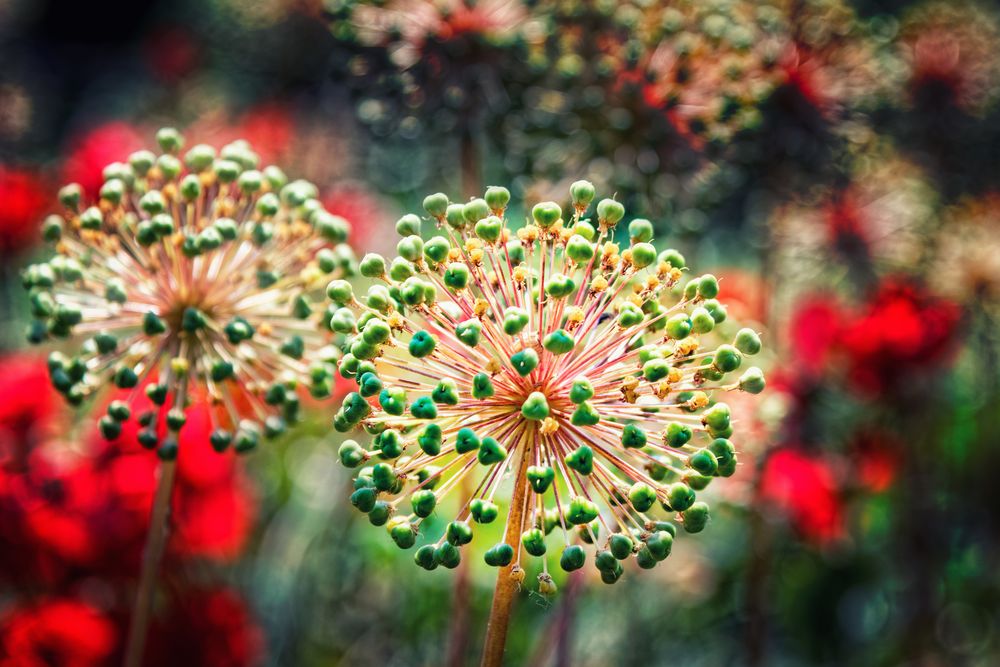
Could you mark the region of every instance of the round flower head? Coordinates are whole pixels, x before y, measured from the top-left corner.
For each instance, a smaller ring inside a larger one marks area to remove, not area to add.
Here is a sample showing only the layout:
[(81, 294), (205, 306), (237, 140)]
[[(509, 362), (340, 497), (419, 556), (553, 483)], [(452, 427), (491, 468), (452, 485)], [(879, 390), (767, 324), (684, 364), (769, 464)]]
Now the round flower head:
[[(36, 321), (28, 333), (33, 342), (63, 338), (77, 346), (49, 355), (51, 383), (73, 404), (79, 404), (113, 386), (129, 392), (125, 400), (111, 401), (99, 426), (108, 439), (119, 437), (123, 422), (135, 417), (143, 427), (138, 439), (172, 460), (189, 400), (206, 398), (212, 407), (212, 444), (221, 451), (232, 444), (238, 452), (252, 449), (263, 436), (279, 435), (298, 413), (300, 381), (318, 398), (331, 394), (336, 348), (328, 344), (330, 315), (324, 312), (321, 293), (328, 280), (349, 273), (353, 257), (344, 242), (348, 232), (347, 222), (326, 212), (316, 199), (316, 187), (304, 181), (289, 182), (277, 166), (258, 169), (258, 158), (246, 141), (236, 141), (219, 150), (200, 144), (184, 152), (182, 136), (168, 128), (157, 133), (160, 155), (144, 149), (106, 167), (98, 201), (86, 203), (79, 184), (68, 185), (59, 192), (63, 213), (45, 219), (42, 234), (56, 248), (52, 260), (28, 267), (23, 277)], [(132, 399), (141, 391), (165, 414), (165, 434), (157, 428), (164, 414), (133, 414)]]
[[(415, 546), (423, 523), (452, 491), (463, 497), (443, 535), (431, 535), (415, 554), (417, 564), (428, 569), (456, 566), (477, 525), (506, 519), (505, 539), (484, 552), (487, 564), (522, 572), (521, 558), (555, 552), (563, 569), (574, 571), (590, 559), (608, 583), (618, 579), (628, 558), (646, 569), (668, 556), (678, 523), (688, 532), (699, 532), (708, 521), (708, 506), (696, 496), (715, 477), (733, 475), (737, 465), (730, 411), (722, 399), (726, 391), (761, 392), (765, 383), (759, 368), (741, 369), (745, 358), (760, 351), (760, 337), (748, 328), (716, 347), (717, 327), (726, 317), (717, 280), (709, 274), (685, 281), (685, 260), (676, 250), (654, 251), (652, 223), (636, 218), (624, 229), (624, 206), (610, 198), (596, 202), (593, 184), (581, 180), (571, 185), (572, 206), (565, 211), (554, 201), (534, 205), (529, 222), (513, 233), (505, 212), (510, 196), (506, 188), (490, 187), (484, 196), (459, 205), (440, 193), (427, 197), (423, 204), (441, 232), (424, 240), (420, 216), (406, 215), (397, 223), (399, 256), (391, 261), (369, 254), (360, 261), (360, 272), (376, 281), (363, 296), (338, 283), (328, 291), (337, 307), (332, 326), (348, 336), (338, 371), (358, 384), (333, 418), (337, 431), (361, 428), (374, 435), (370, 449), (348, 439), (339, 454), (347, 467), (360, 467), (351, 501), (402, 548)], [(545, 569), (539, 579), (542, 592), (555, 590)], [(514, 479), (510, 503), (501, 489), (506, 478)]]

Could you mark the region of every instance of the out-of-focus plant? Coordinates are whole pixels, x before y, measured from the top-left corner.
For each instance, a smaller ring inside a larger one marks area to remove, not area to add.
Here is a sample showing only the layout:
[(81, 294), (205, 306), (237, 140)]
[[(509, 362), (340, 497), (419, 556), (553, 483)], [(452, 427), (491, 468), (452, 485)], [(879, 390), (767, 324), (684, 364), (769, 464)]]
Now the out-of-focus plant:
[[(346, 244), (348, 222), (324, 211), (312, 183), (289, 180), (276, 166), (257, 169), (259, 160), (248, 143), (237, 140), (218, 151), (201, 143), (179, 157), (185, 140), (173, 129), (159, 131), (160, 156), (143, 149), (105, 167), (97, 200), (87, 197), (78, 183), (65, 186), (58, 195), (65, 213), (46, 218), (41, 233), (56, 249), (53, 259), (27, 267), (23, 279), (36, 320), (28, 335), (33, 342), (66, 339), (76, 346), (50, 355), (48, 364), (53, 385), (72, 405), (93, 402), (111, 385), (126, 392), (123, 398), (109, 402), (98, 426), (108, 440), (118, 439), (127, 423), (139, 422), (137, 440), (142, 446), (156, 449), (162, 463), (126, 662), (133, 665), (141, 661), (158, 565), (166, 540), (166, 526), (181, 434), (193, 403), (204, 409), (212, 446), (221, 452), (232, 445), (240, 453), (254, 448), (262, 437), (276, 437), (298, 418), (301, 386), (318, 398), (331, 395), (336, 351), (320, 296), (328, 277), (350, 274), (354, 260)], [(150, 403), (150, 409), (134, 415), (140, 391)]]
[[(652, 222), (637, 218), (628, 225), (629, 248), (611, 241), (626, 209), (612, 198), (596, 202), (591, 182), (579, 181), (572, 185), (569, 215), (554, 201), (534, 205), (529, 223), (514, 232), (506, 215), (511, 193), (504, 187), (490, 187), (483, 196), (458, 205), (440, 193), (426, 197), (423, 208), (445, 234), (422, 239), (422, 218), (410, 213), (397, 222), (399, 256), (390, 261), (370, 253), (358, 263), (361, 274), (378, 282), (359, 298), (346, 280), (331, 281), (327, 293), (336, 306), (332, 328), (348, 336), (338, 371), (358, 383), (334, 417), (334, 427), (343, 433), (361, 427), (375, 436), (370, 450), (350, 439), (340, 447), (340, 460), (349, 467), (360, 467), (351, 501), (403, 549), (414, 547), (428, 516), (460, 485), (473, 490), (441, 536), (418, 547), (413, 560), (424, 569), (457, 567), (477, 525), (489, 524), (501, 517), (496, 495), (509, 475), (514, 483), (502, 540), (484, 552), (484, 562), (499, 569), (482, 664), (500, 665), (515, 593), (526, 576), (524, 553), (539, 558), (547, 553), (546, 535), (557, 529), (562, 538), (559, 565), (567, 573), (584, 567), (588, 553), (577, 541), (592, 545), (595, 564), (606, 584), (618, 581), (629, 558), (647, 570), (669, 555), (677, 528), (649, 512), (663, 507), (691, 534), (706, 526), (710, 508), (696, 496), (715, 478), (733, 475), (737, 463), (729, 405), (718, 399), (728, 391), (758, 393), (764, 389), (764, 374), (753, 366), (738, 377), (726, 377), (762, 348), (757, 332), (741, 328), (730, 343), (720, 343), (727, 310), (718, 300), (719, 281), (708, 273), (680, 285), (687, 265), (678, 251), (654, 249)], [(556, 588), (543, 557), (537, 590), (550, 595)]]

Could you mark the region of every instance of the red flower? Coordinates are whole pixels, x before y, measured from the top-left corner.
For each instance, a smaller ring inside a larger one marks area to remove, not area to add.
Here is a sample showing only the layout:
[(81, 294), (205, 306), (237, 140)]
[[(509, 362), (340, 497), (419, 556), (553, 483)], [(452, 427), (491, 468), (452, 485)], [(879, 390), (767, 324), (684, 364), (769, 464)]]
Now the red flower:
[(0, 165), (0, 256), (13, 254), (31, 247), (40, 239), (39, 229), (42, 217), (48, 205), (49, 195), (45, 184), (39, 174), (31, 170), (14, 168)]
[(854, 436), (851, 455), (856, 471), (856, 475), (862, 487), (872, 492), (879, 493), (891, 487), (897, 476), (900, 464), (900, 455), (903, 445), (894, 435), (878, 431), (863, 431)]
[(12, 354), (0, 357), (0, 467), (9, 465), (12, 461), (25, 454), (28, 448), (48, 434), (48, 427), (57, 408), (56, 395), (49, 381), (45, 360), (24, 354)]
[(118, 632), (113, 622), (100, 611), (82, 601), (66, 598), (52, 598), (36, 604), (19, 606), (7, 612), (0, 622), (0, 667), (96, 667), (109, 664), (116, 645)]
[(807, 373), (816, 374), (822, 372), (831, 357), (840, 336), (844, 313), (834, 298), (830, 296), (816, 295), (805, 300), (798, 305), (790, 324), (790, 340), (796, 366)]
[(79, 183), (90, 197), (96, 197), (104, 181), (103, 176), (103, 169), (111, 163), (126, 160), (129, 154), (144, 147), (143, 134), (130, 124), (119, 121), (113, 121), (90, 129), (70, 142), (70, 153), (63, 166), (62, 177), (66, 183), (73, 182)]
[(843, 533), (842, 500), (832, 467), (828, 461), (819, 456), (811, 455), (795, 447), (788, 447), (779, 450), (770, 456), (762, 473), (760, 492), (762, 500), (773, 504), (790, 519), (797, 531), (806, 539), (818, 545), (824, 545), (840, 537)]
[(192, 37), (191, 31), (179, 26), (162, 26), (147, 37), (144, 47), (147, 62), (152, 70), (159, 78), (168, 82), (177, 81), (195, 69), (200, 58), (200, 47)]
[[(252, 486), (240, 468), (234, 452), (218, 453), (210, 446), (209, 437), (213, 429), (207, 404), (202, 401), (193, 404), (186, 412), (187, 422), (180, 433), (173, 503), (172, 523), (174, 532), (169, 545), (171, 552), (183, 557), (204, 557), (226, 560), (234, 558), (242, 551), (253, 525), (256, 507)], [(116, 441), (104, 445), (109, 457), (122, 460), (119, 465), (127, 469), (119, 476), (122, 486), (128, 485), (135, 498), (142, 498), (142, 503), (150, 504), (155, 487), (156, 453), (143, 449), (137, 442), (138, 426), (134, 420), (125, 423), (121, 436)], [(150, 409), (150, 404), (143, 398), (133, 402), (133, 410), (137, 413)], [(164, 412), (161, 416), (161, 429), (166, 418)]]
[(910, 377), (913, 372), (927, 370), (939, 365), (948, 358), (954, 346), (960, 310), (956, 304), (933, 295), (919, 287), (903, 281), (886, 281), (870, 301), (863, 312), (846, 327), (840, 340), (848, 356), (848, 375), (855, 387), (861, 390), (874, 393), (899, 385)]
[(245, 602), (235, 591), (221, 588), (187, 592), (174, 601), (169, 613), (154, 630), (147, 653), (148, 664), (153, 666), (218, 667), (245, 667), (263, 662), (265, 647), (264, 635)]

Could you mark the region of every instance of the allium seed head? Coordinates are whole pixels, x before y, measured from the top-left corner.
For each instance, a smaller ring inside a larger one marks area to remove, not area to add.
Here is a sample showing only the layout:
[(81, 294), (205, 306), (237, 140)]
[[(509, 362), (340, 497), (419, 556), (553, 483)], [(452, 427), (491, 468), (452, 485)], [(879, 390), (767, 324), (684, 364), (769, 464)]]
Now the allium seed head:
[[(716, 299), (721, 285), (711, 274), (687, 279), (684, 258), (672, 249), (657, 255), (650, 243), (653, 226), (641, 220), (625, 234), (621, 203), (594, 197), (589, 183), (575, 182), (572, 208), (546, 201), (531, 208), (531, 221), (516, 231), (510, 227), (503, 196), (487, 206), (482, 198), (450, 206), (443, 194), (424, 200), (439, 233), (423, 242), (423, 253), (411, 254), (412, 236), (399, 242), (407, 257), (390, 261), (371, 255), (364, 262), (374, 283), (363, 296), (335, 289), (335, 328), (347, 335), (338, 372), (357, 383), (333, 419), (341, 433), (362, 429), (375, 436), (368, 450), (351, 439), (340, 451), (343, 464), (359, 470), (352, 502), (378, 525), (385, 523), (393, 540), (403, 549), (413, 546), (424, 522), (450, 493), (459, 496), (460, 509), (441, 537), (417, 550), (415, 561), (426, 569), (457, 564), (461, 547), (472, 540), (476, 525), (506, 516), (506, 539), (484, 553), (488, 565), (519, 568), (523, 554), (545, 555), (551, 531), (561, 535), (561, 566), (568, 571), (582, 567), (587, 556), (577, 539), (593, 546), (595, 564), (610, 584), (622, 575), (621, 561), (633, 556), (645, 569), (668, 556), (676, 528), (653, 515), (661, 510), (693, 533), (707, 524), (709, 507), (695, 496), (712, 478), (732, 475), (737, 464), (731, 415), (722, 395), (730, 391), (760, 392), (765, 382), (758, 368), (744, 369), (745, 358), (760, 351), (760, 337), (749, 328), (722, 342), (717, 328), (725, 319), (725, 309)], [(506, 477), (513, 477), (512, 502), (504, 503), (500, 490)], [(406, 263), (405, 279), (385, 267)]]
[(330, 395), (338, 350), (331, 344), (330, 315), (321, 299), (328, 282), (352, 272), (353, 257), (345, 242), (349, 229), (347, 222), (326, 212), (316, 198), (316, 187), (304, 181), (289, 181), (277, 166), (258, 168), (258, 157), (245, 141), (236, 141), (219, 150), (199, 144), (182, 153), (184, 140), (174, 129), (162, 129), (156, 136), (162, 152), (140, 151), (107, 167), (98, 201), (86, 202), (80, 185), (69, 184), (59, 192), (62, 214), (45, 219), (42, 236), (55, 247), (51, 260), (30, 266), (23, 275), (35, 319), (28, 336), (33, 342), (63, 338), (78, 344), (70, 353), (54, 352), (48, 360), (52, 383), (72, 404), (80, 404), (113, 384), (133, 397), (142, 390), (165, 413), (166, 433), (158, 433), (154, 414), (132, 415), (130, 398), (112, 403), (99, 425), (106, 438), (117, 438), (123, 421), (136, 417), (145, 427), (139, 440), (168, 459), (175, 455), (177, 433), (185, 424), (185, 406), (194, 398), (210, 401), (215, 427), (211, 444), (221, 450), (232, 444), (238, 451), (251, 450), (262, 436), (276, 436), (298, 415), (300, 383), (318, 397)]

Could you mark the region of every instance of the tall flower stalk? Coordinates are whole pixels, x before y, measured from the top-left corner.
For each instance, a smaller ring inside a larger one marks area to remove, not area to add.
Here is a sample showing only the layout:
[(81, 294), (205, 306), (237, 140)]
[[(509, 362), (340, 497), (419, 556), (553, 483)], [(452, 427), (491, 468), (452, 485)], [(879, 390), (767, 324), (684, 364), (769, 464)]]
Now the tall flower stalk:
[[(415, 547), (415, 564), (428, 570), (457, 567), (477, 525), (506, 518), (503, 540), (484, 551), (484, 562), (499, 569), (482, 665), (500, 665), (513, 602), (527, 575), (528, 557), (540, 558), (537, 588), (542, 595), (556, 592), (546, 556), (551, 541), (559, 546), (559, 568), (569, 572), (585, 566), (589, 552), (605, 583), (616, 582), (630, 559), (646, 570), (669, 556), (676, 533), (675, 523), (654, 516), (660, 508), (690, 533), (700, 532), (708, 522), (709, 506), (696, 496), (715, 477), (733, 475), (737, 464), (730, 410), (719, 398), (727, 391), (761, 392), (765, 379), (757, 367), (732, 376), (762, 346), (757, 333), (739, 329), (731, 343), (716, 344), (726, 315), (715, 276), (705, 275), (686, 280), (686, 261), (675, 249), (656, 254), (652, 223), (637, 218), (628, 225), (628, 247), (613, 240), (625, 208), (612, 198), (596, 203), (593, 184), (582, 180), (572, 184), (568, 214), (554, 201), (535, 204), (528, 222), (515, 231), (506, 215), (510, 194), (504, 187), (490, 187), (483, 196), (459, 205), (440, 193), (425, 198), (424, 207), (441, 232), (424, 241), (421, 218), (411, 213), (397, 222), (399, 256), (388, 262), (378, 254), (365, 255), (359, 271), (375, 282), (362, 297), (344, 280), (331, 281), (327, 293), (337, 307), (330, 326), (346, 336), (338, 372), (357, 383), (334, 417), (334, 428), (345, 433), (360, 428), (375, 436), (369, 449), (350, 439), (339, 449), (342, 463), (359, 469), (351, 502), (403, 549)], [(424, 522), (467, 479), (471, 490), (440, 537), (422, 537)], [(508, 502), (502, 500), (507, 479), (514, 478)]]
[[(195, 401), (207, 403), (212, 420), (211, 445), (217, 450), (251, 451), (262, 439), (278, 436), (298, 417), (302, 388), (319, 398), (331, 395), (338, 353), (321, 296), (328, 279), (350, 273), (354, 260), (345, 242), (349, 224), (324, 210), (311, 183), (289, 180), (276, 166), (258, 169), (258, 158), (248, 143), (239, 140), (217, 150), (197, 144), (181, 156), (184, 140), (169, 127), (157, 133), (161, 154), (138, 150), (125, 161), (107, 165), (98, 200), (87, 206), (80, 185), (70, 184), (59, 192), (62, 213), (45, 219), (42, 234), (56, 250), (51, 260), (30, 266), (23, 275), (35, 321), (28, 334), (32, 342), (60, 341), (62, 350), (50, 353), (48, 365), (53, 386), (73, 405), (92, 402), (107, 410), (97, 424), (106, 439), (118, 438), (126, 421), (139, 421), (138, 442), (156, 451), (162, 461), (127, 650), (126, 665), (140, 665), (152, 608), (158, 568), (166, 545), (176, 457), (188, 407)], [(156, 408), (133, 415), (141, 391)], [(109, 388), (117, 388), (125, 398), (101, 400)]]

